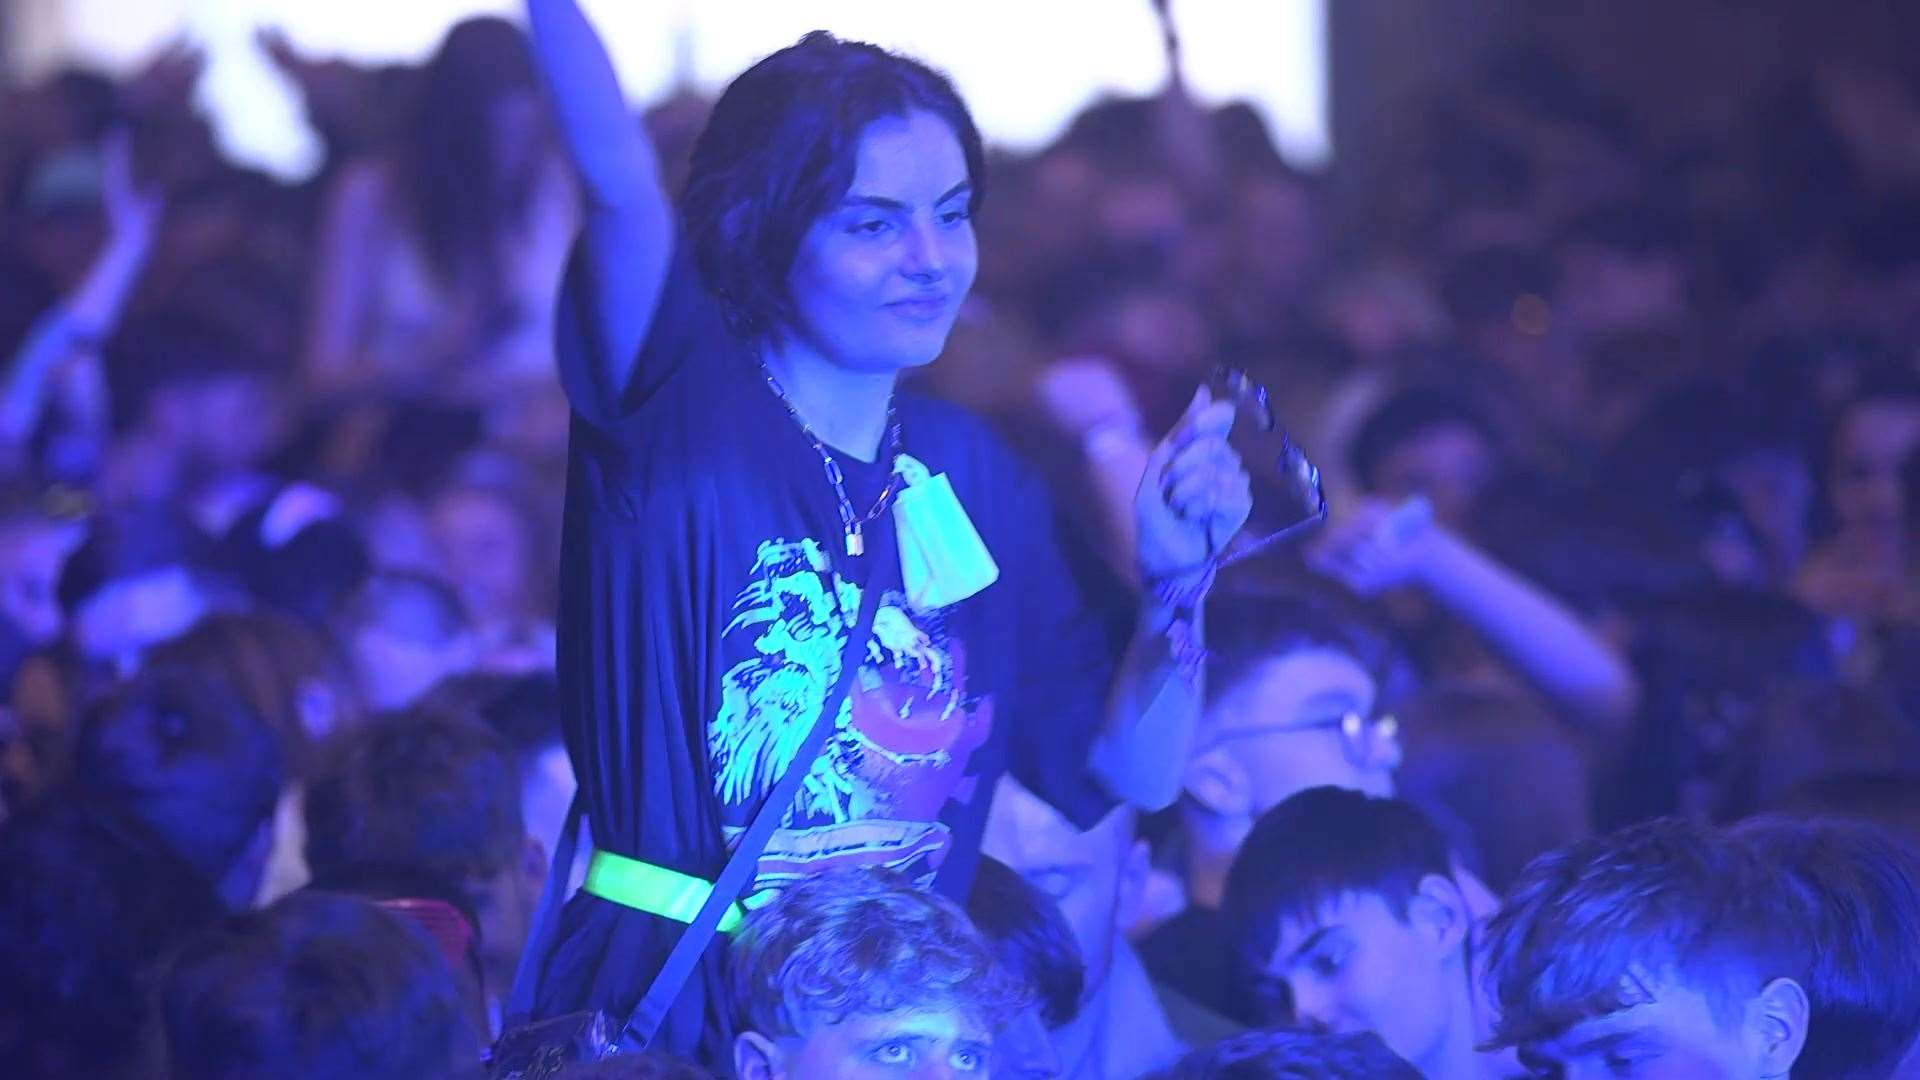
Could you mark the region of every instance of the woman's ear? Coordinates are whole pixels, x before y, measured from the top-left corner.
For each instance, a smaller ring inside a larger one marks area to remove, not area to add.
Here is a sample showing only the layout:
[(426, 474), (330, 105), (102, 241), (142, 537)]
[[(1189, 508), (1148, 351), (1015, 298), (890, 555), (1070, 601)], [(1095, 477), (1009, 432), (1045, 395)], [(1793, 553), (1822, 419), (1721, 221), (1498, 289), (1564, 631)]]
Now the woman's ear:
[(738, 1080), (784, 1080), (786, 1073), (784, 1066), (784, 1056), (780, 1048), (773, 1040), (754, 1032), (742, 1032), (737, 1035), (734, 1044), (734, 1071)]
[(1804, 1046), (1809, 1026), (1810, 1004), (1803, 988), (1794, 980), (1782, 977), (1770, 981), (1749, 1005), (1747, 1032), (1762, 1077), (1788, 1077)]

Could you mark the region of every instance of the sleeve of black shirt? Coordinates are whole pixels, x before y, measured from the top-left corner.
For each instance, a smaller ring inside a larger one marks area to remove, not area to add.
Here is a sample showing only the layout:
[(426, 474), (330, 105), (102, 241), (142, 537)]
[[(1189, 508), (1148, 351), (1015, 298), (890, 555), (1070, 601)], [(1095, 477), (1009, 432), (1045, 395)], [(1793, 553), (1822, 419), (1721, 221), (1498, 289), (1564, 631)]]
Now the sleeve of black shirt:
[(700, 276), (684, 244), (676, 237), (673, 257), (644, 340), (624, 387), (610, 394), (599, 384), (604, 372), (611, 370), (592, 310), (590, 277), (595, 271), (586, 244), (577, 240), (571, 253), (559, 295), (556, 323), (556, 353), (561, 381), (575, 413), (598, 428), (611, 429), (632, 416), (663, 384), (704, 348), (711, 349), (729, 333), (717, 305)]

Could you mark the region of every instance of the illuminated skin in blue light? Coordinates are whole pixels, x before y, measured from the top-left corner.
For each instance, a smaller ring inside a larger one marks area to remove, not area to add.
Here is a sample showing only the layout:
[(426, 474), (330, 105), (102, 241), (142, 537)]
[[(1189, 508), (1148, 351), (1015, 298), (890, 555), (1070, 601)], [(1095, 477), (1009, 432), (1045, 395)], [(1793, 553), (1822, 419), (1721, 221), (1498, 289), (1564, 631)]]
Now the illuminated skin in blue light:
[(885, 117), (870, 123), (860, 143), (853, 180), (842, 202), (814, 221), (799, 248), (787, 282), (801, 320), (802, 340), (783, 349), (777, 360), (786, 365), (827, 363), (858, 372), (888, 373), (929, 363), (939, 354), (977, 271), (977, 247), (969, 210), (970, 185), (965, 157), (951, 127), (930, 113), (915, 111), (904, 117)]
[(1722, 1022), (1706, 995), (1669, 977), (1643, 979), (1646, 1001), (1578, 1023), (1553, 1039), (1522, 1046), (1519, 1057), (1535, 1076), (1557, 1080), (1607, 1080), (1624, 1077), (1639, 1080), (1765, 1080), (1791, 1076), (1791, 1066), (1805, 1040), (1807, 999), (1791, 980), (1776, 979), (1754, 997), (1737, 1005), (1738, 1015)]
[(989, 1076), (991, 1034), (985, 1025), (954, 1008), (917, 1008), (876, 1015), (863, 1013), (817, 1029), (804, 1036), (770, 1040), (751, 1034), (742, 1035), (736, 1047), (736, 1072), (744, 1080), (943, 1080)]
[(1371, 1032), (1433, 1080), (1480, 1080), (1514, 1075), (1514, 1058), (1509, 1052), (1477, 1053), (1488, 1033), (1487, 1014), (1473, 990), (1469, 972), (1468, 928), (1473, 920), (1458, 885), (1430, 874), (1407, 904), (1405, 917), (1398, 916), (1380, 894), (1349, 894), (1323, 906), (1312, 920), (1284, 923), (1265, 978), (1286, 983), (1298, 1021), (1307, 1027), (1341, 1034)]

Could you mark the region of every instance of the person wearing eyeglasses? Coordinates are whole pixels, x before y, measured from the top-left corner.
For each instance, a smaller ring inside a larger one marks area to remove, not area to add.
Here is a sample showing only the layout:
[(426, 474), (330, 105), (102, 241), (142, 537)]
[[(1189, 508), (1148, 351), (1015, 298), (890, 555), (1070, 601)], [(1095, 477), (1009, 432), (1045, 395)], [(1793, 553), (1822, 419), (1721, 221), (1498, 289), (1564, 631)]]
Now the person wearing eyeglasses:
[[(1377, 796), (1393, 796), (1401, 751), (1398, 720), (1379, 708), (1381, 672), (1387, 667), (1387, 646), (1366, 628), (1320, 603), (1284, 596), (1238, 595), (1216, 599), (1216, 627), (1209, 641), (1208, 700), (1177, 806), (1176, 864), (1187, 890), (1187, 908), (1155, 929), (1142, 941), (1140, 951), (1153, 977), (1227, 1017), (1251, 1027), (1261, 1020), (1231, 988), (1229, 954), (1220, 909), (1230, 867), (1260, 816), (1302, 790), (1329, 785)], [(1458, 878), (1477, 912), (1486, 913), (1498, 903), (1470, 874)]]
[(1218, 915), (1229, 868), (1256, 819), (1298, 791), (1328, 784), (1376, 794), (1391, 794), (1399, 753), (1395, 721), (1375, 714), (1379, 646), (1363, 630), (1318, 604), (1288, 597), (1239, 595), (1216, 598), (1215, 629), (1209, 640), (1208, 701), (1183, 776), (1183, 792), (1176, 806), (1176, 867), (1186, 887), (1188, 906), (1141, 941), (1140, 952), (1153, 976), (1225, 1016), (1250, 1027), (1258, 1020), (1228, 987), (1226, 957)]

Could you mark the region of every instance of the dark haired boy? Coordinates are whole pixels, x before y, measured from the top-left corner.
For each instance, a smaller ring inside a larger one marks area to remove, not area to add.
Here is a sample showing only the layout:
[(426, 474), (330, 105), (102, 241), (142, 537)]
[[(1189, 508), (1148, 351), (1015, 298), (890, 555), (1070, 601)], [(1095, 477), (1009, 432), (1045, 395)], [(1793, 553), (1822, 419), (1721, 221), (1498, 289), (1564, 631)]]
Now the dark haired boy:
[(1173, 1067), (1151, 1075), (1145, 1080), (1419, 1080), (1421, 1074), (1387, 1047), (1376, 1034), (1366, 1033), (1339, 1035), (1272, 1029), (1244, 1033), (1192, 1053)]
[(1492, 1043), (1518, 1048), (1521, 1060), (1539, 1075), (1575, 1080), (1624, 1075), (1653, 1080), (1773, 1080), (1791, 1075), (1808, 1037), (1813, 1015), (1803, 975), (1811, 965), (1805, 914), (1755, 848), (1707, 828), (1664, 818), (1566, 846), (1529, 864), (1488, 929), (1487, 968), (1501, 1011)]
[(1511, 1055), (1479, 1050), (1491, 1024), (1487, 1008), (1475, 986), (1475, 920), (1453, 870), (1449, 847), (1434, 825), (1411, 803), (1321, 786), (1296, 794), (1259, 819), (1229, 874), (1224, 909), (1247, 985), (1276, 1021), (1284, 1020), (1288, 1000), (1294, 1019), (1313, 1028), (1337, 1033), (1372, 1032), (1432, 1080), (1476, 1080), (1513, 1074)]
[[(1744, 822), (1731, 831), (1734, 838), (1753, 847), (1765, 862), (1776, 869), (1812, 931), (1815, 950), (1804, 988), (1810, 999), (1811, 1029), (1797, 1064), (1806, 1075), (1837, 1080), (1868, 1080), (1920, 1076), (1920, 1017), (1920, 859), (1883, 830), (1862, 823), (1833, 819), (1798, 820), (1769, 816)], [(1907, 1071), (1901, 1071), (1901, 1062), (1911, 1056)]]

